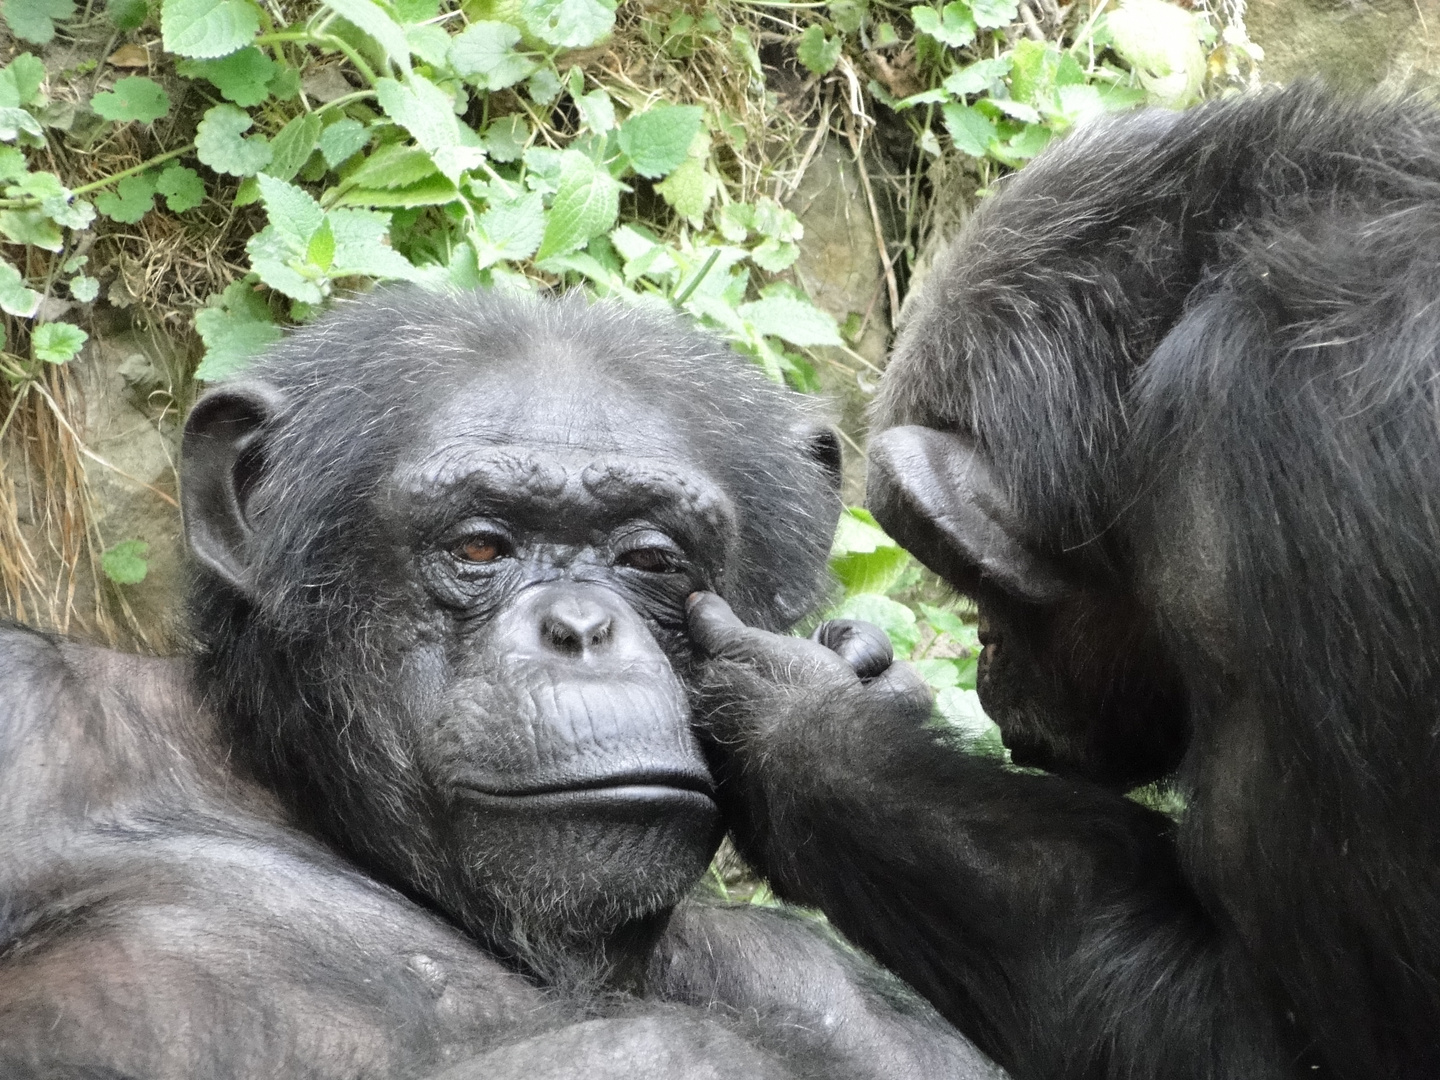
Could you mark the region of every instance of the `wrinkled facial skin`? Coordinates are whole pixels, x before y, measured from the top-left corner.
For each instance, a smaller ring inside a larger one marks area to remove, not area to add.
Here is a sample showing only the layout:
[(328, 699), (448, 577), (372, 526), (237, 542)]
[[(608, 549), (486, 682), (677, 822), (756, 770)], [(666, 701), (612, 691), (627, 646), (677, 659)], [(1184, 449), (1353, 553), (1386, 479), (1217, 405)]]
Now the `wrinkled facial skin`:
[(952, 433), (902, 425), (872, 438), (867, 502), (884, 528), (952, 587), (974, 599), (980, 611), (981, 650), (976, 685), (984, 708), (999, 727), (1014, 762), (1125, 789), (1174, 771), (1190, 735), (1182, 690), (1146, 615), (1124, 597), (1086, 585), (1055, 558), (1033, 551), (984, 458), (969, 440)]
[(446, 861), (459, 869), (463, 886), (486, 897), (500, 915), (529, 920), (524, 932), (586, 937), (605, 933), (676, 902), (702, 874), (721, 835), (710, 775), (691, 727), (685, 692), (674, 666), (685, 658), (684, 605), (687, 595), (721, 580), (736, 527), (730, 501), (698, 468), (684, 463), (658, 417), (634, 416), (634, 405), (547, 395), (541, 379), (518, 386), (512, 374), (498, 387), (481, 378), (448, 400), (412, 453), (401, 456), (382, 515), (411, 577), (407, 591), (419, 631), (400, 669), (408, 673), (407, 699), (427, 703), (412, 721), (414, 748), (440, 818), (435, 827)]

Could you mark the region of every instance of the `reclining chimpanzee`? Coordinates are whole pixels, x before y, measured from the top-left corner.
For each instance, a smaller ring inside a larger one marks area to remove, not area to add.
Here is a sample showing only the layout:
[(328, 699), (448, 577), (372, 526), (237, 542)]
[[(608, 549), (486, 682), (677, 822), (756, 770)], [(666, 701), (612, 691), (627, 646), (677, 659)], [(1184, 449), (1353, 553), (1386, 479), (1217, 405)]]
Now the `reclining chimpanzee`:
[[(1058, 775), (1022, 774), (937, 744), (923, 696), (899, 668), (867, 686), (824, 648), (739, 627), (713, 598), (696, 601), (695, 636), (721, 657), (704, 675), (726, 806), (741, 847), (787, 897), (820, 906), (840, 928), (912, 983), (1015, 1076), (1040, 1080), (1329, 1077), (1410, 1080), (1440, 1076), (1440, 115), (1427, 103), (1339, 102), (1307, 86), (1175, 113), (1148, 112), (1084, 130), (1033, 162), (983, 206), (921, 292), (885, 378), (870, 463), (870, 505), (889, 531), (981, 608), (980, 694), (1018, 762)], [(1123, 796), (1126, 788), (1173, 774), (1188, 805), (1177, 825)], [(884, 670), (878, 648), (858, 670)]]
[(225, 1078), (559, 1078), (982, 1077), (994, 1069), (925, 1004), (801, 919), (770, 910), (678, 904), (704, 871), (723, 829), (687, 700), (686, 595), (714, 588), (755, 624), (784, 628), (818, 600), (837, 506), (834, 437), (744, 362), (671, 318), (612, 307), (478, 295), (448, 299), (386, 291), (296, 334), (244, 379), (203, 396), (186, 425), (182, 478), (187, 533), (198, 565), (193, 600), (194, 657), (142, 659), (0, 627), (0, 1075), (7, 1080), (221, 1080)]

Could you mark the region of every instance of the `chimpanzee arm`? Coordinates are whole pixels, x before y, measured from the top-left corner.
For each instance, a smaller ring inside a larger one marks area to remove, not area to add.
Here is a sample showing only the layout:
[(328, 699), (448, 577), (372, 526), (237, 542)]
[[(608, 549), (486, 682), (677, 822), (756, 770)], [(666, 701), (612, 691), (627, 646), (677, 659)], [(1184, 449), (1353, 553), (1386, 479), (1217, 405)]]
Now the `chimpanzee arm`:
[(759, 1044), (802, 1067), (805, 1074), (861, 1078), (930, 1077), (947, 1080), (1001, 1080), (1003, 1073), (911, 990), (837, 939), (833, 932), (796, 912), (751, 905), (690, 901), (677, 908), (651, 960), (647, 981), (648, 992), (669, 1001), (694, 1006), (739, 1025)]
[(814, 643), (743, 627), (716, 596), (692, 600), (691, 624), (697, 646), (707, 656), (696, 693), (714, 749), (722, 799), (737, 846), (789, 901), (820, 907), (838, 928), (922, 992), (948, 1018), (1018, 1077), (1279, 1077), (1292, 1075), (1294, 1057), (1236, 939), (1209, 918), (1182, 879), (1170, 821), (1104, 788), (1045, 775), (1021, 774), (956, 749), (929, 726), (929, 693), (906, 665), (894, 665), (866, 684), (834, 653)]

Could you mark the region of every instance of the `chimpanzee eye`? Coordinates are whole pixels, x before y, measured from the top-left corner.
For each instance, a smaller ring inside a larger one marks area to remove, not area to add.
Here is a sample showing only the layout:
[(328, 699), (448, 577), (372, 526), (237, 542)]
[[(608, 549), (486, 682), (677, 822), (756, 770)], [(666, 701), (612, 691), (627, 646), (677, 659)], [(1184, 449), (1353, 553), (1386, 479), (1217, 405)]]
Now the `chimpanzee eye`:
[(480, 564), (492, 562), (509, 554), (509, 544), (500, 537), (481, 535), (468, 537), (459, 542), (451, 549), (454, 556), (464, 562)]
[(622, 566), (650, 573), (677, 573), (681, 568), (679, 561), (674, 553), (659, 547), (640, 547), (625, 552), (618, 557), (617, 563)]

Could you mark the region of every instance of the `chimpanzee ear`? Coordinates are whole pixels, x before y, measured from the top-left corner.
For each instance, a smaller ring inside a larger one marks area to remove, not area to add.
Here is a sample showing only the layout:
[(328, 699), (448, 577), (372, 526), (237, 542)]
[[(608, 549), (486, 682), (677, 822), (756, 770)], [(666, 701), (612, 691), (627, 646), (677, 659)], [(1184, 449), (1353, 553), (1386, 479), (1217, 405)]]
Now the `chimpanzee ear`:
[(811, 457), (825, 468), (837, 492), (840, 488), (842, 479), (842, 454), (838, 433), (829, 426), (805, 427), (799, 434), (799, 441)]
[(279, 392), (267, 384), (254, 382), (227, 385), (205, 394), (192, 409), (185, 426), (182, 449), (183, 520), (188, 543), (199, 561), (241, 592), (246, 591), (255, 536), (248, 512), (249, 497), (265, 466), (266, 422), (276, 415), (284, 402)]
[(866, 503), (887, 532), (959, 591), (973, 593), (982, 583), (1034, 604), (1055, 602), (1070, 589), (1054, 562), (1027, 549), (1007, 502), (984, 459), (969, 441), (955, 434), (917, 426), (900, 426), (886, 430), (871, 438)]

